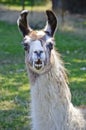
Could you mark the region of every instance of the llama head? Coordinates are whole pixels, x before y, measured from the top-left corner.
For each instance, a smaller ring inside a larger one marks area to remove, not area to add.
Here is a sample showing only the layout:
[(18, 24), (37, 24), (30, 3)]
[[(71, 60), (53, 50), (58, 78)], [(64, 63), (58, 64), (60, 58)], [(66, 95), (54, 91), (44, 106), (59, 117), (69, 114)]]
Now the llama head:
[(52, 63), (51, 62), (52, 52), (54, 44), (54, 38), (53, 38), (57, 25), (57, 20), (55, 15), (52, 11), (48, 10), (46, 12), (47, 18), (47, 20), (48, 18), (47, 23), (44, 29), (43, 30), (39, 30), (39, 31), (31, 29), (27, 23), (27, 16), (28, 12), (28, 11), (26, 10), (22, 11), (18, 19), (17, 23), (19, 28), (23, 35), (23, 43), (22, 41), (25, 50), (26, 58), (25, 57), (26, 61), (27, 66), (28, 64), (29, 69), (30, 69), (34, 72), (40, 74), (46, 71), (47, 71), (47, 70)]

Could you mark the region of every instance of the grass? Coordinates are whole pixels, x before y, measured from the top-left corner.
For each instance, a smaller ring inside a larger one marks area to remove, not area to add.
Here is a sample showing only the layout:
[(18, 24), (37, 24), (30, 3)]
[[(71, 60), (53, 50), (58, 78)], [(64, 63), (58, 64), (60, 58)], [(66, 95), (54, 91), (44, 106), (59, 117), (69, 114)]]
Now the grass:
[(29, 94), (29, 87), (28, 82), (27, 75), (25, 72), (24, 57), (24, 53), (23, 49), (20, 44), (21, 40), (21, 38), (18, 31), (16, 26), (0, 22), (0, 58), (1, 56), (0, 61), (0, 130), (24, 130), (28, 129), (29, 119), (28, 120), (29, 115), (28, 110), (28, 105), (30, 97)]
[[(30, 124), (29, 112), (30, 110), (29, 104), (30, 100), (30, 87), (29, 87), (27, 75), (25, 66), (24, 61), (24, 51), (21, 44), (20, 44), (22, 39), (20, 34), (19, 33), (16, 25), (11, 24), (3, 22), (0, 22), (0, 130), (30, 130), (29, 126)], [(72, 102), (76, 105), (86, 105), (86, 40), (84, 36), (84, 38), (79, 35), (75, 34), (71, 32), (63, 31), (61, 29), (57, 31), (56, 38), (56, 46), (58, 50), (62, 55), (62, 59), (65, 61), (65, 65), (68, 70), (69, 70), (70, 74), (69, 79), (70, 83), (70, 87), (72, 94)]]
[(75, 34), (67, 32), (58, 32), (58, 34), (56, 36), (56, 40), (57, 42), (56, 47), (59, 48), (59, 52), (60, 51), (65, 62), (65, 65), (69, 72), (69, 79), (70, 83), (69, 85), (71, 90), (72, 96), (72, 100), (73, 104), (79, 106), (79, 105), (83, 105), (85, 104), (86, 106), (86, 46), (85, 41), (86, 39), (81, 37), (80, 36), (80, 35)]

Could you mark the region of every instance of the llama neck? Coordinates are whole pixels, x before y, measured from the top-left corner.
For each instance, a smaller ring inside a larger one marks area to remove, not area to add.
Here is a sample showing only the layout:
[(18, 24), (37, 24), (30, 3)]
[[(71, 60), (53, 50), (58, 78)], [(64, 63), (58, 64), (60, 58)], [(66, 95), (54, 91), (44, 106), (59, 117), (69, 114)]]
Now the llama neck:
[[(53, 56), (53, 62), (54, 62), (50, 70), (41, 75), (36, 74), (29, 70), (29, 74), (31, 83), (31, 90), (35, 90), (35, 87), (37, 92), (38, 92), (37, 88), (38, 89), (40, 90), (39, 93), (40, 91), (39, 95), (40, 94), (42, 90), (42, 93), (44, 89), (45, 92), (46, 89), (50, 90), (52, 89), (54, 90), (55, 88), (55, 94), (53, 90), (51, 93), (51, 95), (56, 94), (56, 96), (60, 96), (57, 98), (61, 98), (63, 102), (67, 102), (66, 103), (71, 101), (71, 96), (70, 91), (68, 87), (68, 83), (66, 74), (64, 66), (62, 62), (59, 57), (59, 53), (58, 55), (54, 50), (52, 54)], [(48, 96), (49, 92), (48, 94), (46, 93)], [(43, 93), (44, 94), (46, 92)]]
[[(28, 72), (30, 73), (31, 84), (32, 84), (31, 88), (32, 104), (32, 111), (33, 125), (35, 130), (42, 130), (42, 126), (43, 126), (43, 130), (45, 129), (46, 130), (62, 130), (64, 128), (65, 122), (62, 126), (62, 122), (68, 121), (67, 120), (68, 108), (70, 104), (71, 97), (69, 89), (66, 81), (65, 70), (60, 60), (56, 55), (54, 51), (53, 53), (55, 62), (54, 63), (52, 66), (52, 67), (49, 72), (42, 75), (33, 74), (32, 72)], [(34, 84), (32, 82), (35, 81)], [(33, 80), (32, 78), (33, 76)]]

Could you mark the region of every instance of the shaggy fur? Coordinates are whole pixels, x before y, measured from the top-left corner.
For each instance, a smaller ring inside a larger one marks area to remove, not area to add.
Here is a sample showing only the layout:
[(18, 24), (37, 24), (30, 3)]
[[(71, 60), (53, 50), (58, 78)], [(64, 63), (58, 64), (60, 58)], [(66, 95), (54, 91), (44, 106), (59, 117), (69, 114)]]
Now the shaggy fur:
[(31, 84), (31, 97), (32, 101), (31, 104), (32, 116), (33, 130), (86, 130), (86, 120), (85, 120), (81, 109), (76, 108), (72, 105), (71, 100), (71, 96), (70, 91), (68, 87), (66, 73), (65, 74), (65, 69), (61, 60), (60, 61), (59, 55), (56, 54), (55, 50), (53, 50), (52, 53), (54, 62), (51, 69), (48, 72), (41, 75), (34, 74), (34, 73), (30, 71), (28, 67), (28, 63), (26, 61), (27, 69), (29, 73)]

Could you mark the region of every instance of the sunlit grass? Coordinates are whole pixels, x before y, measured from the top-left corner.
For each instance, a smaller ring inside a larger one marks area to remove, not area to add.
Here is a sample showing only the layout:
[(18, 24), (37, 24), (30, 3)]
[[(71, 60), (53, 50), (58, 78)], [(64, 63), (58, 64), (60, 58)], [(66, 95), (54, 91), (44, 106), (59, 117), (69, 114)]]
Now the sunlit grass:
[(73, 59), (73, 62), (82, 63), (82, 62), (86, 63), (86, 59), (80, 60), (82, 59)]
[(62, 28), (62, 31), (67, 32), (75, 32), (76, 30), (77, 29), (72, 26), (69, 26), (65, 24)]
[(10, 111), (8, 110), (12, 109), (10, 110), (15, 109), (16, 105), (13, 101), (3, 101), (1, 102), (0, 103), (0, 110), (7, 110)]
[(71, 82), (79, 82), (77, 83), (81, 82), (85, 82), (86, 80), (86, 78), (85, 77), (81, 77), (77, 78), (78, 77), (72, 77), (71, 80)]
[[(47, 9), (51, 9), (52, 6), (50, 1), (46, 2), (45, 6), (44, 4), (42, 5), (36, 5), (31, 7), (31, 6), (27, 5), (26, 4), (25, 9), (32, 11), (39, 11), (37, 12), (42, 11), (43, 11)], [(5, 9), (15, 10), (19, 11), (22, 10), (22, 6), (20, 5), (10, 5), (6, 6), (8, 5), (2, 5), (6, 8)]]

